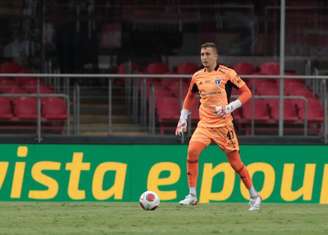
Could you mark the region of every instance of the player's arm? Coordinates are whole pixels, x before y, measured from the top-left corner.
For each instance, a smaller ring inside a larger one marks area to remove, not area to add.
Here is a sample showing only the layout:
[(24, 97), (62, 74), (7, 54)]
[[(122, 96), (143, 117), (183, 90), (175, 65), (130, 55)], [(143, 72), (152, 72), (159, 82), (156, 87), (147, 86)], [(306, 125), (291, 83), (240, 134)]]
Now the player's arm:
[(242, 105), (248, 102), (249, 100), (252, 96), (251, 90), (249, 88), (246, 83), (241, 87), (239, 89), (239, 96), (237, 100), (239, 100), (240, 101)]
[(228, 105), (224, 106), (216, 106), (215, 109), (216, 114), (221, 117), (226, 115), (241, 107), (244, 104), (252, 97), (252, 94), (246, 83), (240, 79), (240, 77), (234, 72), (233, 71), (230, 81), (239, 88), (239, 97), (235, 100), (229, 103)]
[(192, 79), (189, 86), (188, 90), (183, 103), (183, 107), (180, 113), (180, 116), (175, 133), (177, 135), (182, 135), (184, 131), (185, 133), (187, 130), (187, 123), (188, 117), (191, 113), (191, 110), (194, 103), (195, 98), (194, 94), (195, 92), (195, 88), (197, 88), (197, 87), (194, 82), (194, 79)]

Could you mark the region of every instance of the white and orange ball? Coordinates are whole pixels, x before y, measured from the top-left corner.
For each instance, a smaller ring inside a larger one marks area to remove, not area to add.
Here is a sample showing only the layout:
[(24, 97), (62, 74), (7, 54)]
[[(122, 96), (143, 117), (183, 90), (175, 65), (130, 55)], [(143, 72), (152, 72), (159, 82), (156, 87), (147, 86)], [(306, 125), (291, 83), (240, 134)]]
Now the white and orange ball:
[(142, 209), (147, 210), (154, 210), (158, 207), (160, 203), (160, 199), (158, 195), (154, 192), (152, 191), (146, 191), (140, 195), (139, 203)]

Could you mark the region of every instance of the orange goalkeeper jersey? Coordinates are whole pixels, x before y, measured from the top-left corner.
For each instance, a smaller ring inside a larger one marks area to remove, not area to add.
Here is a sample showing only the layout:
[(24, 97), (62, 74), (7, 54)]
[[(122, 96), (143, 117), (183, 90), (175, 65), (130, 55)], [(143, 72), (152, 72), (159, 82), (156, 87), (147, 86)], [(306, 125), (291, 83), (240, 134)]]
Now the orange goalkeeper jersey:
[(184, 101), (183, 108), (188, 110), (192, 110), (193, 101), (194, 93), (198, 92), (200, 96), (200, 101), (199, 114), (200, 120), (198, 125), (206, 127), (217, 127), (224, 126), (232, 121), (232, 117), (230, 113), (224, 117), (219, 117), (215, 114), (214, 110), (215, 110), (214, 106), (224, 106), (228, 104), (231, 90), (232, 86), (240, 88), (246, 84), (237, 74), (234, 70), (222, 65), (218, 65), (212, 72), (208, 72), (206, 69), (202, 69), (193, 74), (189, 87), (187, 94)]

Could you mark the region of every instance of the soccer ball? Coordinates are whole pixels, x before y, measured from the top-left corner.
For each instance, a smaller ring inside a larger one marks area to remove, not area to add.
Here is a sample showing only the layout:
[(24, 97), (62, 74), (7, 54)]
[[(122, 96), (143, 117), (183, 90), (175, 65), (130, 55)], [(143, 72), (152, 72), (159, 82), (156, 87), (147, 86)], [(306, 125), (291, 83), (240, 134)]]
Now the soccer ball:
[(155, 192), (151, 191), (145, 191), (145, 192), (141, 194), (139, 201), (141, 208), (143, 208), (145, 210), (154, 210), (159, 206), (160, 202), (160, 200), (158, 196)]

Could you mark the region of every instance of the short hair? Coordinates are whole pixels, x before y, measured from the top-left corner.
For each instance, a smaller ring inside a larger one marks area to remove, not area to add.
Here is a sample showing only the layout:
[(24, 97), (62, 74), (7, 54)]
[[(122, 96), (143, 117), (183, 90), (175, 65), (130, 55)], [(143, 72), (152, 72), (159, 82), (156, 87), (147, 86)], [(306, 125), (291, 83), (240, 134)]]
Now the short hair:
[(204, 48), (213, 48), (217, 54), (218, 52), (218, 50), (216, 44), (213, 42), (206, 42), (202, 44), (201, 45), (201, 49)]

